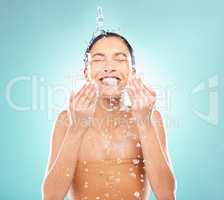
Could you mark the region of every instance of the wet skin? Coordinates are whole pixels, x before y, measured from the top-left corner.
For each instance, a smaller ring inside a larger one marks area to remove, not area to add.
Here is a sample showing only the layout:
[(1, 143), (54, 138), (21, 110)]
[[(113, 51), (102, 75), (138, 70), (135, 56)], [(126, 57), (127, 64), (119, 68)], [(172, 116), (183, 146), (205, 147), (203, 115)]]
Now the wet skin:
[(148, 183), (144, 167), (144, 160), (142, 154), (140, 143), (136, 129), (136, 127), (131, 118), (131, 114), (126, 112), (120, 112), (118, 117), (125, 119), (117, 128), (109, 127), (108, 129), (102, 128), (100, 132), (98, 128), (90, 128), (84, 137), (79, 151), (79, 155), (73, 180), (69, 192), (70, 199), (75, 199), (79, 200), (84, 199), (108, 199), (112, 200), (119, 199), (146, 199), (150, 189)]
[[(67, 194), (70, 200), (92, 199), (107, 199), (113, 200), (122, 199), (126, 200), (137, 199), (147, 199), (151, 189), (150, 184), (152, 183), (153, 188), (158, 200), (167, 199), (174, 200), (173, 192), (174, 188), (174, 179), (169, 166), (170, 162), (167, 149), (165, 133), (163, 127), (156, 126), (156, 130), (147, 124), (140, 127), (134, 119), (137, 116), (144, 120), (149, 114), (152, 115), (152, 121), (158, 121), (161, 126), (162, 122), (160, 114), (152, 111), (147, 103), (151, 101), (154, 97), (154, 92), (150, 89), (144, 87), (139, 79), (133, 78), (134, 81), (128, 81), (128, 77), (137, 75), (131, 70), (130, 57), (128, 49), (121, 39), (114, 37), (110, 37), (101, 39), (95, 43), (90, 53), (90, 58), (85, 71), (85, 77), (87, 82), (91, 82), (91, 84), (83, 86), (80, 91), (71, 96), (69, 108), (58, 116), (53, 132), (51, 149), (47, 171), (43, 184), (43, 199), (62, 200)], [(132, 106), (126, 111), (121, 111), (121, 92), (128, 84), (130, 87), (129, 94), (132, 100), (138, 99), (132, 102)], [(107, 82), (103, 82), (101, 77), (114, 76), (120, 79), (115, 86), (108, 85)], [(76, 119), (86, 119), (91, 118), (103, 123), (95, 123), (87, 127), (80, 123), (77, 123)], [(137, 100), (144, 99), (146, 92), (149, 97), (141, 107)], [(103, 121), (109, 117), (111, 122), (118, 118), (118, 123), (110, 123)], [(153, 165), (151, 165), (151, 156)]]

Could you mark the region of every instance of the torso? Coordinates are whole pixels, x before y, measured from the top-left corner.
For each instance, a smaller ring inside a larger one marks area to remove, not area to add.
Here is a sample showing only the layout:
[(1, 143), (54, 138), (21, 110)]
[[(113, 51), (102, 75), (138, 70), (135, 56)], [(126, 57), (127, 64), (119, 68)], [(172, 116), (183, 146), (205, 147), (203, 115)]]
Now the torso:
[[(70, 200), (118, 200), (147, 199), (149, 194), (150, 188), (144, 167), (144, 162), (137, 129), (134, 123), (130, 120), (131, 123), (122, 123), (116, 128), (111, 128), (107, 130), (103, 128), (101, 129), (90, 128), (84, 136), (80, 147), (79, 154), (73, 181), (68, 194)], [(131, 118), (130, 113), (125, 118)]]

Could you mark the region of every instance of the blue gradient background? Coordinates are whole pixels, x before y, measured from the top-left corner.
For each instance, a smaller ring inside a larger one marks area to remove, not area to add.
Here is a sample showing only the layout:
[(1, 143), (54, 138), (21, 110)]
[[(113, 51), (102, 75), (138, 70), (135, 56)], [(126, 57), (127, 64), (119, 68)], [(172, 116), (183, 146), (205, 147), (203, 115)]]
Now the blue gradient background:
[[(47, 161), (51, 131), (55, 119), (48, 119), (48, 108), (20, 112), (12, 109), (6, 99), (6, 88), (10, 81), (19, 76), (33, 76), (44, 77), (45, 82), (42, 86), (66, 84), (66, 77), (70, 74), (80, 74), (83, 65), (82, 61), (85, 48), (95, 28), (95, 20), (96, 8), (99, 4), (103, 7), (106, 26), (111, 29), (116, 29), (120, 27), (120, 32), (132, 43), (136, 53), (137, 69), (147, 83), (173, 88), (170, 111), (172, 118), (178, 121), (178, 126), (167, 126), (167, 134), (171, 159), (178, 182), (177, 199), (186, 200), (192, 199), (215, 200), (224, 199), (223, 189), (224, 171), (223, 98), (224, 78), (223, 62), (224, 42), (224, 15), (223, 10), (224, 4), (222, 0), (204, 1), (200, 0), (164, 1), (119, 1), (115, 0), (109, 1), (41, 0), (16, 0), (12, 1), (0, 0), (0, 38), (1, 96), (0, 100), (1, 122), (1, 172), (0, 199), (5, 200), (10, 199), (36, 200), (41, 199), (40, 187)], [(203, 120), (195, 114), (192, 109), (197, 109), (204, 113), (208, 112), (208, 96), (209, 90), (192, 95), (192, 90), (201, 82), (206, 82), (212, 76), (218, 76), (218, 87), (214, 89), (218, 95), (218, 125), (213, 125)], [(31, 100), (31, 82), (23, 81), (13, 88), (12, 97), (14, 102), (21, 105), (29, 105)], [(44, 99), (45, 104), (49, 99)]]

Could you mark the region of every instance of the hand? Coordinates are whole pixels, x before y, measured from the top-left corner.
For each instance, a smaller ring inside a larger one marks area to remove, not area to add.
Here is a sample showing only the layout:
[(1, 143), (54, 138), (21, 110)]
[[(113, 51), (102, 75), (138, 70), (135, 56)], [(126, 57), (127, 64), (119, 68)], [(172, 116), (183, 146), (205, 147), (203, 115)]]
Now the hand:
[(87, 81), (89, 82), (85, 83), (83, 87), (79, 90), (77, 94), (75, 94), (71, 95), (70, 99), (69, 108), (69, 112), (71, 125), (75, 125), (77, 122), (78, 124), (78, 120), (85, 120), (84, 123), (86, 122), (89, 123), (89, 120), (92, 118), (95, 111), (95, 109), (97, 98), (97, 88), (96, 83), (92, 81), (91, 82)]
[(156, 93), (150, 88), (145, 85), (139, 77), (134, 76), (129, 82), (128, 84), (127, 91), (130, 97), (130, 98), (132, 105), (132, 112), (134, 116), (135, 117), (141, 120), (150, 119), (153, 108), (155, 104), (156, 97)]

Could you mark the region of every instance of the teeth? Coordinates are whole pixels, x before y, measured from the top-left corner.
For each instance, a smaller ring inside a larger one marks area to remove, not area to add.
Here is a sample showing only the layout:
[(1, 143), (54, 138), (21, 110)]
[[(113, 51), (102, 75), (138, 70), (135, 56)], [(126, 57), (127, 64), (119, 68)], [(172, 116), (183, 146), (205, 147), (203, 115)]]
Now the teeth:
[(101, 81), (105, 84), (111, 86), (117, 86), (118, 84), (118, 80), (115, 78), (105, 78)]

